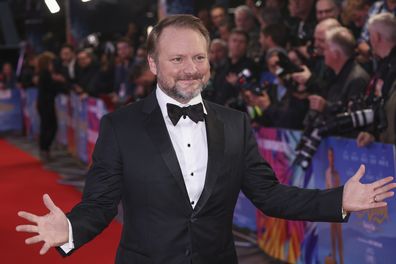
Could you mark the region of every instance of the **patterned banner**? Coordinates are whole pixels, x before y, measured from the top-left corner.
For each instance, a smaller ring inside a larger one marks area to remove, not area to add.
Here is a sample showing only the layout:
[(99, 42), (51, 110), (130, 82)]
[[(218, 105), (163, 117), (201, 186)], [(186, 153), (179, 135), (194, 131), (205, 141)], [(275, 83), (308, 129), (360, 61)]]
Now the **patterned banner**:
[[(319, 246), (317, 263), (375, 263), (388, 264), (395, 263), (394, 256), (394, 250), (396, 246), (396, 203), (393, 199), (389, 199), (388, 208), (381, 208), (352, 214), (347, 224), (327, 223), (322, 223), (318, 224)], [(323, 189), (333, 187), (344, 184), (357, 170), (363, 162), (366, 166), (366, 173), (361, 182), (368, 183), (389, 176), (396, 175), (395, 166), (395, 154), (394, 146), (382, 144), (373, 144), (366, 148), (357, 148), (355, 140), (351, 140), (338, 138), (330, 138), (321, 144), (313, 163), (316, 186)]]
[(88, 128), (87, 105), (87, 98), (77, 98), (75, 110), (74, 114), (75, 114), (74, 118), (76, 119), (76, 130), (75, 137), (77, 156), (80, 160), (87, 164), (88, 164), (88, 154), (87, 150), (88, 138)]
[(56, 97), (56, 102), (55, 100), (56, 105), (57, 119), (58, 123), (57, 140), (59, 143), (65, 146), (68, 145), (68, 139), (67, 135), (68, 129), (68, 118), (69, 96), (62, 94), (61, 94)]
[(11, 89), (7, 90), (0, 90), (0, 132), (13, 131), (18, 131), (18, 132), (22, 131), (22, 125), (23, 123), (21, 95), (19, 90), (15, 89)]
[(91, 158), (96, 141), (98, 137), (100, 120), (105, 113), (106, 115), (107, 111), (103, 101), (99, 99), (93, 98), (88, 98), (87, 103), (87, 107), (88, 129), (87, 149), (88, 155), (88, 164), (92, 163), (91, 162)]
[[(106, 105), (102, 99), (90, 97), (82, 99), (73, 92), (69, 95), (60, 94), (55, 99), (56, 110), (58, 121), (57, 141), (61, 144), (67, 146), (69, 152), (85, 163), (90, 164), (91, 160), (91, 156), (98, 136), (100, 120), (102, 116), (109, 112)], [(38, 92), (36, 88), (32, 87), (21, 92), (22, 100), (18, 99), (20, 97), (17, 90), (0, 93), (0, 110), (3, 102), (5, 104), (4, 109), (15, 110), (14, 105), (20, 105), (19, 101), (22, 101), (23, 117), (23, 123), (25, 127), (27, 135), (29, 139), (36, 139), (39, 134), (39, 128), (40, 122), (37, 110), (37, 98)], [(13, 127), (21, 127), (22, 121), (15, 118)], [(0, 131), (4, 128), (10, 127), (10, 122), (8, 121), (7, 126), (1, 127)], [(4, 116), (9, 119), (10, 117), (4, 113)], [(3, 113), (0, 113), (0, 118), (2, 117)]]
[[(315, 230), (315, 224), (301, 221), (290, 221), (266, 216), (258, 211), (257, 216), (257, 227), (258, 243), (260, 248), (273, 257), (291, 263), (313, 263), (314, 259), (313, 253), (317, 244), (317, 236)], [(307, 188), (312, 188), (314, 184), (311, 171), (304, 172), (300, 167), (294, 167), (292, 164), (295, 157), (295, 148), (301, 137), (301, 132), (266, 128), (262, 128), (256, 131), (256, 137), (260, 153), (269, 163), (274, 170), (279, 180), (282, 184), (290, 185)]]
[(77, 118), (78, 114), (77, 107), (78, 96), (74, 93), (71, 93), (69, 97), (68, 111), (67, 120), (67, 134), (68, 150), (73, 156), (77, 156), (76, 144), (76, 140), (77, 126)]

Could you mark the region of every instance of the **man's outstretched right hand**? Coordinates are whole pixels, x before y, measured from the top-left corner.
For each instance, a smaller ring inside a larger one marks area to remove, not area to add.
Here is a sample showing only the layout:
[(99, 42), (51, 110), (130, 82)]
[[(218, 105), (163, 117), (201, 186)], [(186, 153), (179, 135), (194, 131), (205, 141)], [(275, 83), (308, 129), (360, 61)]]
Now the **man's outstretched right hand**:
[(49, 213), (43, 216), (38, 216), (27, 212), (21, 211), (17, 215), (35, 224), (22, 225), (18, 225), (15, 229), (19, 232), (37, 233), (37, 235), (29, 238), (25, 240), (25, 244), (34, 244), (43, 241), (44, 243), (40, 251), (40, 254), (43, 255), (52, 247), (60, 246), (68, 242), (69, 232), (69, 228), (67, 218), (63, 211), (55, 205), (47, 193), (43, 197), (43, 201), (45, 205), (48, 209)]

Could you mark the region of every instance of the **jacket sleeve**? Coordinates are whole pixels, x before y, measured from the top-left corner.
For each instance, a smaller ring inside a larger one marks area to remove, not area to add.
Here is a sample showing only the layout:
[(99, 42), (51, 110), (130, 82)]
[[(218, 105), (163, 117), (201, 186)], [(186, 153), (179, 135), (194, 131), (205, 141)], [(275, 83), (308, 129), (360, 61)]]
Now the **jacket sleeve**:
[(116, 135), (108, 114), (102, 118), (100, 131), (93, 155), (93, 163), (88, 173), (83, 194), (82, 201), (73, 208), (71, 212), (66, 214), (72, 225), (75, 250), (91, 240), (105, 229), (116, 215), (118, 211), (118, 207), (121, 197), (121, 186), (122, 162)]
[(259, 153), (256, 142), (248, 121), (245, 116), (245, 147), (244, 174), (242, 184), (242, 190), (252, 203), (266, 215), (281, 218), (293, 220), (319, 221), (334, 222), (340, 222), (348, 220), (342, 218), (342, 202), (343, 186), (333, 189), (326, 190), (310, 189), (303, 189), (295, 187), (283, 185), (279, 183), (272, 169), (267, 162), (265, 162)]

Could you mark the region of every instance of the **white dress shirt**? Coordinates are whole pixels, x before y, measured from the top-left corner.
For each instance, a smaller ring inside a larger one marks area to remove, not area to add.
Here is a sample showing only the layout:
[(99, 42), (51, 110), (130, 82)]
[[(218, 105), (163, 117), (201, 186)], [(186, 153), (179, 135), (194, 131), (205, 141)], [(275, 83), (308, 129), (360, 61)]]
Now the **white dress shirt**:
[[(156, 96), (174, 149), (178, 160), (190, 201), (191, 206), (194, 208), (200, 197), (204, 187), (206, 173), (208, 160), (208, 152), (206, 128), (205, 122), (200, 122), (196, 123), (189, 118), (180, 118), (179, 122), (174, 126), (168, 115), (167, 108), (167, 102), (182, 107), (202, 103), (203, 105), (204, 113), (207, 114), (202, 98), (200, 94), (192, 99), (188, 104), (182, 104), (165, 94), (157, 85)], [(72, 232), (72, 227), (69, 220), (69, 242), (61, 246), (61, 248), (66, 254), (74, 248)]]
[[(183, 107), (200, 103), (203, 103), (202, 98), (200, 94), (194, 98), (187, 104), (183, 105), (167, 95), (157, 86), (156, 93), (157, 99), (169, 134), (180, 166), (191, 205), (194, 208), (203, 190), (208, 160), (208, 153), (206, 129), (205, 121), (196, 123), (187, 117), (185, 118), (180, 118), (179, 122), (174, 126), (168, 115), (166, 104), (169, 103)], [(204, 106), (204, 113), (207, 113)]]

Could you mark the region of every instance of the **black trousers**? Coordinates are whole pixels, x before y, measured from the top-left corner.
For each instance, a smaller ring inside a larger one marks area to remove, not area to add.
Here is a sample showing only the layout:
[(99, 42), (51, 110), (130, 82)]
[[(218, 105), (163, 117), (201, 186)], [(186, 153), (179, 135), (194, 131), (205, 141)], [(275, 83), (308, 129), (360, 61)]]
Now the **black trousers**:
[(57, 118), (55, 109), (55, 105), (54, 101), (47, 101), (41, 102), (39, 101), (37, 106), (40, 118), (40, 127), (39, 146), (41, 151), (49, 151), (51, 145), (55, 138), (57, 130)]

